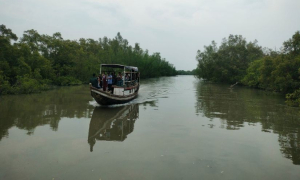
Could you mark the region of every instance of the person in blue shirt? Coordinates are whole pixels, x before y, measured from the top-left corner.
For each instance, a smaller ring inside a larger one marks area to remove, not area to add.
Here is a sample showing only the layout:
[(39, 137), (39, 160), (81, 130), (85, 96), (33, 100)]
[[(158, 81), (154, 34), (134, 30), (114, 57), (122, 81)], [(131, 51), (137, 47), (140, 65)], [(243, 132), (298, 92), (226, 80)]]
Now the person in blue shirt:
[(108, 86), (108, 91), (111, 91), (112, 89), (112, 78), (113, 78), (111, 73), (110, 72), (107, 78)]

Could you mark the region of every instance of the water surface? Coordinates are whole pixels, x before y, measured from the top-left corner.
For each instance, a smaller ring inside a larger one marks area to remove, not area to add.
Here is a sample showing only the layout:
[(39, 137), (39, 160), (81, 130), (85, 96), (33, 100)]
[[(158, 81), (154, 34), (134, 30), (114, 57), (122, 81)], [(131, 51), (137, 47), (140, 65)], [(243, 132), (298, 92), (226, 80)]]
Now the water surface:
[(129, 179), (260, 179), (300, 179), (300, 141), (299, 137), (300, 117), (299, 109), (286, 106), (282, 95), (241, 87), (236, 87), (230, 90), (228, 85), (211, 83), (198, 80), (191, 76), (177, 76), (143, 80), (138, 98), (124, 105), (100, 107), (90, 96), (88, 86), (64, 87), (34, 95), (1, 96), (0, 102), (0, 179)]

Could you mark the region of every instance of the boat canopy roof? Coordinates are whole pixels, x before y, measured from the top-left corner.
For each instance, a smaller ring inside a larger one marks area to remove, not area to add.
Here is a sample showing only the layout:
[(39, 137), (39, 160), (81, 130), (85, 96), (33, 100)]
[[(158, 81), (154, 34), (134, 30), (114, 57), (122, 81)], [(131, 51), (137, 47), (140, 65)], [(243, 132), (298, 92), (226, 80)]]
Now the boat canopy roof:
[(122, 65), (118, 64), (101, 64), (102, 67), (106, 67), (117, 68), (122, 68), (123, 69), (124, 68), (132, 70), (136, 72), (138, 72), (138, 68), (137, 67), (129, 66)]

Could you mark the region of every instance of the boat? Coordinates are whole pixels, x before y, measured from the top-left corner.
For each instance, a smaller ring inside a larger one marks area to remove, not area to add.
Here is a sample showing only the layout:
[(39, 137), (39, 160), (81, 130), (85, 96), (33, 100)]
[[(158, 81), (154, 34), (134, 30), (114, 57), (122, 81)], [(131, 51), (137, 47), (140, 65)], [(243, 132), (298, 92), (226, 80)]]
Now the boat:
[[(138, 94), (140, 83), (140, 74), (137, 67), (121, 65), (119, 64), (101, 64), (100, 67), (100, 74), (103, 72), (115, 73), (119, 73), (122, 75), (122, 79), (115, 80), (113, 83), (111, 91), (105, 90), (102, 88), (97, 87), (93, 87), (91, 83), (90, 84), (90, 89), (91, 95), (99, 105), (105, 105), (120, 104), (128, 102), (132, 100), (138, 96)], [(130, 77), (127, 79), (125, 79), (125, 75), (126, 76)]]

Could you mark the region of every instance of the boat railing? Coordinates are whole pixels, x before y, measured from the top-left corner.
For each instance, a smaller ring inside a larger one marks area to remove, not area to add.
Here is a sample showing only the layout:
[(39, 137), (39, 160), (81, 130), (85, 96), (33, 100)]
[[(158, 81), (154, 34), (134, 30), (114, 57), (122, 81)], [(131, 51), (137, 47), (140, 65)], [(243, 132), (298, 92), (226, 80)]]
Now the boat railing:
[(119, 87), (128, 87), (135, 86), (137, 84), (137, 80), (133, 80), (125, 81), (123, 86), (123, 80), (120, 80), (116, 82), (118, 83), (114, 84)]
[(129, 87), (134, 86), (137, 84), (137, 80), (132, 80), (130, 81), (125, 81), (125, 87)]

